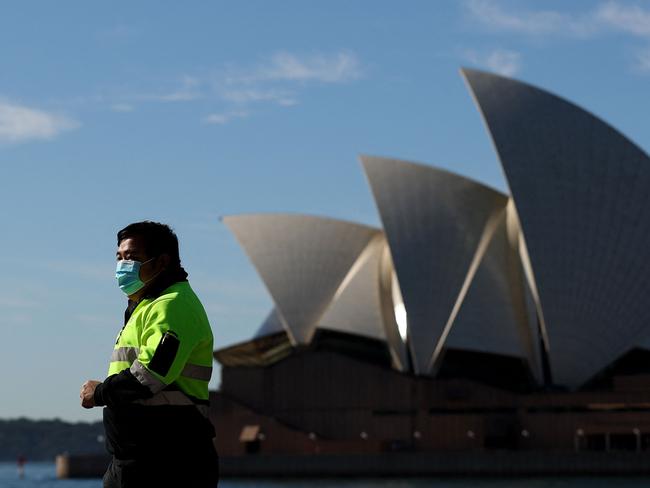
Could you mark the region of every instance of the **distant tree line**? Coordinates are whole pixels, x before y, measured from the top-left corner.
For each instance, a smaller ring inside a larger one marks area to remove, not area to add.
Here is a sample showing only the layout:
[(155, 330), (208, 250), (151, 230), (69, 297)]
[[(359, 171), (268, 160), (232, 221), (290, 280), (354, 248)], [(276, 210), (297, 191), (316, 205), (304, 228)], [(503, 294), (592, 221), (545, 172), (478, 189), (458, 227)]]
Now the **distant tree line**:
[(104, 453), (104, 430), (101, 422), (87, 423), (80, 422), (72, 423), (59, 420), (32, 420), (24, 418), (9, 420), (0, 420), (0, 461), (15, 461), (19, 456), (23, 456), (29, 461), (54, 461), (56, 455), (65, 453), (74, 454), (89, 454)]

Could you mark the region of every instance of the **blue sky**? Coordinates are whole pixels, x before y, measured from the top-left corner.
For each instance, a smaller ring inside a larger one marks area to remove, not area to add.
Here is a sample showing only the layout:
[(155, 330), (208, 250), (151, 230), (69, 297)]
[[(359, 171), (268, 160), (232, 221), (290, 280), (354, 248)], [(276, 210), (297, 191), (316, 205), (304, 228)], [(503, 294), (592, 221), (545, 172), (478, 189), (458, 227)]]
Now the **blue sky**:
[(387, 2), (389, 1), (286, 1), (198, 2), (15, 2), (4, 7), (0, 21), (0, 154), (0, 208), (3, 230), (0, 283), (2, 399), (0, 417), (61, 418), (71, 420), (96, 420), (102, 412), (82, 410), (78, 403), (78, 388), (86, 378), (103, 378), (115, 336), (120, 329), (125, 299), (114, 282), (115, 231), (134, 220), (151, 219), (171, 224), (179, 234), (183, 262), (212, 322), (217, 348), (248, 339), (271, 308), (271, 299), (232, 236), (219, 221), (219, 216), (252, 212), (296, 212), (330, 216), (378, 226), (378, 217), (356, 156), (361, 153), (398, 157), (440, 166), (506, 190), (502, 173), (479, 115), (457, 71), (464, 65), (520, 78), (568, 98), (610, 122), (647, 151), (650, 147), (650, 2), (597, 1), (541, 2), (494, 0)]

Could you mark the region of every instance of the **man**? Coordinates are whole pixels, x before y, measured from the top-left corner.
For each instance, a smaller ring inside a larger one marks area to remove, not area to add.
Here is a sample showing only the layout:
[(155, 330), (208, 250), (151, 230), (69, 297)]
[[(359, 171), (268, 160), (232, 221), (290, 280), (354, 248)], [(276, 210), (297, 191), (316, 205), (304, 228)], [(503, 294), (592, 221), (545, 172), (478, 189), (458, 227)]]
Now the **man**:
[(112, 462), (104, 477), (104, 488), (142, 486), (216, 487), (218, 480), (218, 458), (212, 441), (214, 430), (207, 417), (208, 403), (208, 383), (211, 375), (213, 342), (212, 332), (204, 309), (187, 281), (187, 274), (181, 266), (177, 237), (167, 225), (146, 221), (129, 225), (117, 233), (117, 264), (116, 275), (118, 286), (128, 297), (124, 326), (118, 335), (112, 355), (107, 378), (102, 382), (90, 380), (83, 384), (80, 395), (82, 407), (104, 406), (103, 415), (108, 450), (112, 456)]

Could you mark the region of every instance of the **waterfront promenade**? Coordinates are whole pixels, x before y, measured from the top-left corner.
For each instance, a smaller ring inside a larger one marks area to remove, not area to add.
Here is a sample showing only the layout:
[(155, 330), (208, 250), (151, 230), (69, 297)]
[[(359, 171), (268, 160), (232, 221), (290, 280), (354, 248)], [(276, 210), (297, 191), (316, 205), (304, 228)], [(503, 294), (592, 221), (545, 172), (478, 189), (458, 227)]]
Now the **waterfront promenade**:
[[(370, 455), (261, 455), (230, 457), (223, 457), (220, 464), (222, 476), (226, 478), (306, 478), (387, 477), (406, 478), (429, 477), (518, 477), (587, 476), (650, 475), (650, 454), (645, 453), (563, 452), (524, 452), (520, 451), (484, 452), (461, 452), (447, 451), (439, 453), (397, 453)], [(101, 477), (109, 458), (93, 456), (58, 456), (57, 461), (57, 475), (61, 478)]]

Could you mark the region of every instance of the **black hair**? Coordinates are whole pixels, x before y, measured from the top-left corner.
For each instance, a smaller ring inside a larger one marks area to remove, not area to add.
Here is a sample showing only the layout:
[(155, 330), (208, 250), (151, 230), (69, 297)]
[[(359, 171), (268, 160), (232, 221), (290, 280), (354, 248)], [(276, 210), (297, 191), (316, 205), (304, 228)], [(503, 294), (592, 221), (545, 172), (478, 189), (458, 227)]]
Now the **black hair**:
[(171, 259), (170, 266), (173, 268), (180, 267), (180, 260), (178, 239), (175, 233), (168, 225), (156, 222), (147, 221), (133, 223), (118, 231), (117, 236), (117, 242), (118, 246), (125, 239), (137, 237), (143, 240), (146, 254), (150, 257), (157, 257), (164, 253), (169, 255)]

